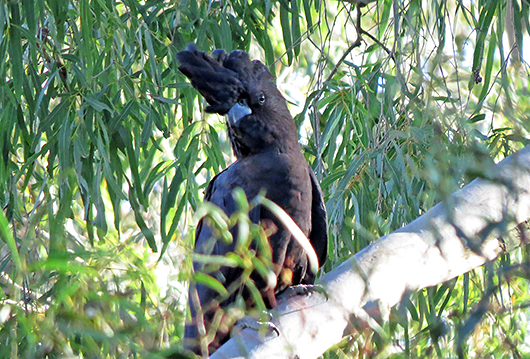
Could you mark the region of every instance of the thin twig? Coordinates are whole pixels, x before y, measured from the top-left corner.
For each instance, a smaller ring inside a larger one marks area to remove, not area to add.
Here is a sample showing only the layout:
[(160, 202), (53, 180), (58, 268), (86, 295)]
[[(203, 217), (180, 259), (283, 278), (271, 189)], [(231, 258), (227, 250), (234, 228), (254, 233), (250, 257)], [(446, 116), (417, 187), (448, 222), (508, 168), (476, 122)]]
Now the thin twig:
[[(359, 6), (356, 6), (357, 12), (356, 26), (357, 32), (357, 38), (348, 48), (344, 53), (339, 60), (334, 66), (330, 73), (324, 82), (330, 82), (333, 77), (338, 70), (339, 67), (344, 61), (354, 48), (359, 47), (362, 43), (362, 35), (359, 31), (360, 27), (361, 12)], [(317, 100), (318, 101), (324, 90), (324, 86), (322, 86), (317, 94), (313, 100), (313, 107)]]

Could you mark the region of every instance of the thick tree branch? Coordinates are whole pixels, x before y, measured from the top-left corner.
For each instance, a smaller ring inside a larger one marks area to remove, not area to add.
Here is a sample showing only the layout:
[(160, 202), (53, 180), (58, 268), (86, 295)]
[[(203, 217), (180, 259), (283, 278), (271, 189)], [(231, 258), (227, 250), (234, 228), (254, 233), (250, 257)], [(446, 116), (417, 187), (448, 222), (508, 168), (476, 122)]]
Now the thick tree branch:
[[(348, 326), (361, 320), (374, 321), (369, 313), (379, 312), (373, 309), (386, 309), (398, 303), (405, 293), (444, 282), (494, 259), (504, 250), (521, 243), (507, 243), (496, 238), (530, 218), (530, 145), (495, 166), (490, 180), (478, 179), (454, 194), (445, 202), (437, 205), (412, 223), (372, 244), (323, 277), (319, 284), (326, 288), (329, 299), (319, 294), (295, 297), (282, 302), (273, 321), (282, 333), (279, 337), (274, 333), (262, 335), (250, 329), (243, 330), (217, 351), (211, 358), (316, 358), (331, 346), (339, 342), (348, 331)], [(526, 237), (523, 232), (518, 241), (524, 241)]]

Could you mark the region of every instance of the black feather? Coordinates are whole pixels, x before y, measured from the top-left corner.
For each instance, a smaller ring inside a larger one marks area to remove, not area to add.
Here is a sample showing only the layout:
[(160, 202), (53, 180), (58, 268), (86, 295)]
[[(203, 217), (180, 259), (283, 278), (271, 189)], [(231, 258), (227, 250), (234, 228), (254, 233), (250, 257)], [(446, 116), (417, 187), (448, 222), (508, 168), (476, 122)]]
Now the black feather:
[(243, 86), (235, 72), (223, 66), (222, 63), (227, 54), (223, 51), (218, 51), (215, 57), (210, 57), (205, 53), (197, 50), (194, 44), (189, 44), (186, 50), (178, 53), (177, 58), (181, 65), (179, 69), (185, 76), (189, 78), (193, 87), (197, 89), (210, 105), (206, 108), (206, 112), (213, 113), (226, 114), (237, 101), (240, 95), (243, 90)]
[[(309, 239), (315, 250), (322, 267), (327, 255), (327, 223), (325, 207), (320, 187), (300, 148), (296, 125), (288, 110), (285, 100), (275, 85), (273, 76), (264, 64), (256, 60), (252, 61), (247, 52), (236, 50), (228, 55), (223, 51), (217, 50), (210, 56), (190, 45), (186, 51), (179, 52), (177, 57), (181, 65), (179, 69), (190, 79), (191, 83), (204, 97), (209, 104), (207, 111), (226, 115), (235, 105), (248, 107), (248, 114), (227, 123), (229, 135), (237, 161), (215, 177), (206, 190), (205, 199), (220, 207), (229, 217), (237, 208), (232, 194), (235, 188), (242, 188), (250, 201), (264, 190), (268, 199), (276, 203), (286, 211)], [(268, 306), (275, 306), (275, 295), (292, 285), (313, 283), (317, 273), (312, 273), (308, 265), (308, 257), (295, 239), (267, 209), (257, 206), (250, 212), (250, 219), (255, 223), (264, 222), (273, 223), (279, 229), (269, 237), (275, 270), (278, 280), (275, 288), (267, 288), (264, 280), (255, 272), (251, 276)], [(205, 222), (201, 220), (196, 232), (195, 252), (205, 254), (226, 254), (234, 250), (234, 243), (226, 244), (216, 240), (215, 235)], [(200, 283), (190, 289), (196, 288), (202, 308), (224, 307), (234, 300), (234, 296), (221, 300), (216, 292)], [(225, 287), (237, 282), (241, 273), (240, 269), (223, 267), (212, 274), (222, 281)], [(195, 324), (186, 325), (185, 338), (192, 339), (199, 335)], [(204, 317), (206, 324), (213, 318), (213, 310), (206, 310)], [(218, 334), (216, 342), (212, 344), (211, 351), (225, 339)], [(190, 300), (191, 315), (194, 319), (198, 313)], [(233, 237), (237, 237), (237, 227), (232, 229)], [(202, 271), (201, 266), (195, 264), (195, 271)]]

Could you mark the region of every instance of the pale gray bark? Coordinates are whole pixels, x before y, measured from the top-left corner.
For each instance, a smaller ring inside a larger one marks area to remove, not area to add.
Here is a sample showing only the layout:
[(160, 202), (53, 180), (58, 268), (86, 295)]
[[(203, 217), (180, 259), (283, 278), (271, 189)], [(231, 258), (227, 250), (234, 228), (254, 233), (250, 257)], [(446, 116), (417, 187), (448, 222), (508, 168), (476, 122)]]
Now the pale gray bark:
[[(496, 257), (504, 250), (518, 245), (517, 241), (508, 243), (496, 239), (511, 229), (530, 218), (530, 145), (496, 165), (489, 180), (477, 179), (454, 194), (444, 203), (439, 204), (405, 227), (380, 239), (325, 275), (319, 282), (327, 291), (328, 299), (319, 294), (295, 297), (282, 302), (273, 321), (281, 332), (280, 337), (273, 333), (262, 335), (251, 329), (245, 329), (219, 349), (211, 358), (317, 358), (328, 348), (342, 339), (349, 325), (364, 321), (373, 321), (372, 314), (383, 312), (400, 301), (405, 293), (441, 283), (473, 269)], [(524, 240), (526, 236), (520, 235), (518, 241)]]

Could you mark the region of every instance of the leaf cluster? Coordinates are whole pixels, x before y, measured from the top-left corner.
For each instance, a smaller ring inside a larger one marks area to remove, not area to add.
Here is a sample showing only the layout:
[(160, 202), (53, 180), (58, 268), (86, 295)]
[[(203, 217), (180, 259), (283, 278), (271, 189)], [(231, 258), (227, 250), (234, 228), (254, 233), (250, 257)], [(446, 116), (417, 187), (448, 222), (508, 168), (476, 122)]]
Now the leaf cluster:
[[(223, 122), (204, 115), (202, 100), (178, 70), (175, 54), (192, 41), (203, 51), (243, 49), (262, 59), (285, 87), (299, 129), (306, 157), (315, 170), (324, 190), (330, 225), (329, 258), (323, 271), (328, 271), (381, 236), (409, 223), (471, 179), (491, 176), (493, 162), (528, 144), (530, 98), (523, 44), (529, 29), (529, 6), (525, 1), (433, 2), (385, 0), (360, 8), (346, 1), (326, 2), (317, 0), (243, 1), (24, 0), (0, 2), (0, 207), (0, 357), (128, 357), (154, 355), (162, 349), (178, 346), (185, 316), (186, 281), (192, 276), (190, 266), (195, 212), (209, 211), (200, 205), (206, 183), (233, 160)], [(348, 344), (331, 350), (324, 357), (453, 357), (520, 357), (530, 352), (525, 337), (528, 315), (528, 250), (524, 247), (483, 268), (438, 287), (410, 294), (382, 327), (347, 338)], [(248, 250), (231, 259), (251, 269), (262, 266)]]

